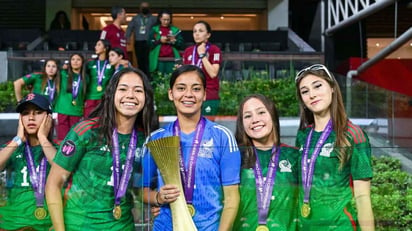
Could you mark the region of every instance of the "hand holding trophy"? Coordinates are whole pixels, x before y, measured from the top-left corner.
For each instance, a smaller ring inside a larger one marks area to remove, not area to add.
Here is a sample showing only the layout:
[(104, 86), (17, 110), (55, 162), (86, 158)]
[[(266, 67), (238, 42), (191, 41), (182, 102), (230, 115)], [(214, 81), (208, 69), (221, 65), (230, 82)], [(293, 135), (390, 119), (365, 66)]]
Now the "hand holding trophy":
[[(180, 148), (180, 141), (178, 136), (171, 136), (148, 142), (147, 145), (165, 183), (177, 186), (180, 192), (183, 192), (183, 190), (179, 168)], [(170, 203), (171, 213), (172, 211), (173, 229), (175, 231), (197, 231), (196, 227), (189, 212), (184, 195), (182, 193), (175, 201)]]

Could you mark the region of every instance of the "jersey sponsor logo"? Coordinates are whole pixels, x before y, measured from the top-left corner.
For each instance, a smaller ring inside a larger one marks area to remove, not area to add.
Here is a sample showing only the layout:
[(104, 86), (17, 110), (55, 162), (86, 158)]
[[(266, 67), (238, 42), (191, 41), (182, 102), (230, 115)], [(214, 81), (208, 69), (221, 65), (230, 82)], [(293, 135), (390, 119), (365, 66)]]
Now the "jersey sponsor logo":
[(287, 160), (283, 160), (279, 161), (279, 164), (280, 172), (292, 172), (292, 167), (291, 163)]
[(66, 140), (62, 146), (61, 151), (65, 156), (70, 156), (75, 153), (76, 147), (75, 143), (71, 140)]
[(210, 139), (210, 140), (203, 142), (199, 151), (198, 156), (198, 157), (207, 158), (212, 158), (213, 156), (213, 138)]
[(332, 154), (333, 148), (333, 143), (328, 143), (324, 144), (319, 155), (322, 156), (326, 157), (330, 157), (331, 152)]

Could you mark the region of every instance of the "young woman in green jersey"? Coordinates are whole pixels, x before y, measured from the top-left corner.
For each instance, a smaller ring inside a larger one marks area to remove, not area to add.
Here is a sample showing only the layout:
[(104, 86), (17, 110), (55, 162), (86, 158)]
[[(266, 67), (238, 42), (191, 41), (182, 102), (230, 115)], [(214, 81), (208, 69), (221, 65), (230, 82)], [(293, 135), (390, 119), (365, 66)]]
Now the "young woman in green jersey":
[(124, 53), (122, 49), (118, 47), (114, 47), (116, 48), (112, 48), (109, 52), (109, 57), (108, 57), (110, 65), (114, 67), (114, 73), (116, 73), (122, 69), (124, 68), (124, 60), (123, 62), (124, 57)]
[(59, 94), (56, 101), (55, 110), (58, 114), (57, 139), (61, 141), (67, 134), (72, 126), (79, 122), (83, 115), (85, 95), (86, 91), (86, 80), (83, 69), (84, 60), (83, 56), (79, 53), (74, 53), (70, 56), (69, 61), (68, 68), (61, 71), (61, 81)]
[(296, 208), (297, 204), (298, 182), (298, 157), (299, 153), (297, 149), (282, 144), (280, 140), (280, 133), (279, 118), (275, 104), (271, 100), (264, 96), (259, 94), (252, 94), (243, 99), (238, 110), (235, 135), (242, 155), (242, 161), (240, 191), (240, 203), (238, 213), (233, 230), (241, 231), (268, 230), (276, 230), (289, 231), (296, 230), (297, 226), (296, 218), (297, 214)]
[(95, 109), (100, 102), (102, 98), (106, 88), (114, 72), (114, 68), (110, 65), (109, 60), (109, 52), (111, 48), (110, 42), (104, 39), (100, 39), (96, 42), (95, 49), (95, 53), (98, 57), (86, 63), (85, 71), (88, 81), (86, 93), (86, 97), (84, 113), (84, 117), (87, 118), (91, 112)]
[[(134, 230), (134, 224), (131, 210), (134, 204), (130, 188), (131, 184), (130, 178), (133, 172), (137, 170), (135, 160), (138, 150), (144, 139), (157, 126), (157, 119), (155, 115), (153, 104), (153, 95), (150, 83), (144, 73), (139, 70), (129, 68), (125, 68), (114, 75), (107, 87), (102, 101), (91, 115), (91, 119), (84, 120), (73, 127), (66, 137), (56, 155), (46, 185), (46, 196), (54, 229), (58, 231), (63, 230)], [(64, 202), (61, 193), (61, 188), (67, 180), (67, 187), (65, 191)]]
[(2, 146), (0, 150), (0, 171), (7, 170), (9, 178), (7, 182), (11, 182), (7, 189), (7, 195), (6, 199), (0, 206), (0, 230), (49, 230), (51, 226), (51, 221), (47, 211), (44, 194), (46, 175), (56, 153), (56, 145), (52, 141), (53, 126), (51, 105), (47, 97), (39, 94), (29, 93), (17, 106), (16, 111), (20, 113), (17, 132), (16, 136), (7, 144)]
[(39, 94), (48, 96), (50, 101), (53, 105), (57, 97), (60, 81), (60, 75), (59, 70), (58, 61), (53, 59), (49, 59), (44, 62), (43, 71), (34, 73), (28, 74), (14, 81), (14, 89), (17, 102), (19, 102), (22, 98), (22, 90), (23, 86), (28, 86), (31, 92)]
[[(370, 184), (372, 176), (371, 157), (371, 150), (368, 138), (361, 128), (353, 124), (348, 118), (345, 112), (342, 97), (338, 83), (334, 77), (324, 65), (315, 64), (300, 71), (296, 77), (296, 89), (300, 104), (301, 114), (301, 119), (296, 141), (296, 146), (301, 149), (300, 173), (299, 211), (302, 230), (360, 230), (374, 230), (374, 219), (371, 206), (370, 191)], [(356, 202), (356, 211), (352, 204), (353, 197)]]

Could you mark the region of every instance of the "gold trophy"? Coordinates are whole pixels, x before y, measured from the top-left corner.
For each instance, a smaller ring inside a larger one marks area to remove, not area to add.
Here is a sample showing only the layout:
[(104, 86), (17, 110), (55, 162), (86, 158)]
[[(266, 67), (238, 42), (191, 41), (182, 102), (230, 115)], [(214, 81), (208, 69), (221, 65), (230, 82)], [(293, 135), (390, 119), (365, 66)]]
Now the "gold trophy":
[(170, 202), (170, 206), (172, 214), (173, 226), (173, 231), (197, 231), (196, 227), (189, 212), (183, 192), (183, 190), (179, 168), (180, 150), (180, 140), (178, 136), (172, 136), (168, 137), (165, 137), (157, 140), (151, 141), (146, 144), (149, 149), (154, 160), (157, 166), (160, 171), (162, 177), (165, 184), (172, 184), (177, 186), (181, 193), (177, 200), (171, 203)]

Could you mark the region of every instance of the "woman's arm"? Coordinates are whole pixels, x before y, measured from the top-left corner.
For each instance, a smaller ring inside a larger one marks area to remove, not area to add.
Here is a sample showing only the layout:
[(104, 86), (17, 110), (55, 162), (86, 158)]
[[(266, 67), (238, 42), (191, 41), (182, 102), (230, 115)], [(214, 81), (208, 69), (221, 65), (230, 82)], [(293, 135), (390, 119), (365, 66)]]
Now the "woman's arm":
[(223, 231), (230, 230), (232, 229), (233, 223), (236, 217), (239, 205), (240, 198), (239, 193), (239, 186), (237, 185), (231, 185), (229, 186), (223, 186), (224, 198), (224, 205), (222, 213), (220, 220), (219, 231)]
[(22, 88), (25, 84), (24, 80), (21, 78), (18, 79), (13, 82), (15, 94), (15, 96), (18, 103), (21, 99), (22, 101)]
[(371, 231), (375, 230), (374, 219), (374, 217), (371, 204), (370, 193), (370, 180), (354, 180), (354, 194), (356, 202), (356, 206), (358, 213), (358, 218), (362, 231)]
[(62, 187), (64, 183), (68, 178), (71, 173), (64, 169), (55, 163), (53, 163), (49, 174), (47, 179), (45, 192), (46, 196), (47, 203), (49, 211), (53, 225), (54, 231), (61, 231), (65, 230), (63, 211), (63, 204), (61, 192)]
[(22, 121), (21, 116), (19, 116), (19, 120), (18, 124), (17, 135), (14, 137), (18, 140), (15, 141), (13, 137), (13, 139), (9, 144), (2, 149), (0, 151), (0, 171), (2, 171), (5, 167), (8, 160), (16, 149), (24, 142), (26, 142), (25, 134), (24, 131), (24, 127)]
[(211, 78), (215, 78), (218, 76), (220, 65), (216, 63), (217, 64), (211, 64), (209, 60), (209, 54), (206, 53), (206, 43), (203, 43), (198, 46), (197, 47), (197, 52), (199, 56), (203, 56), (202, 58), (202, 62), (203, 66), (208, 74)]

